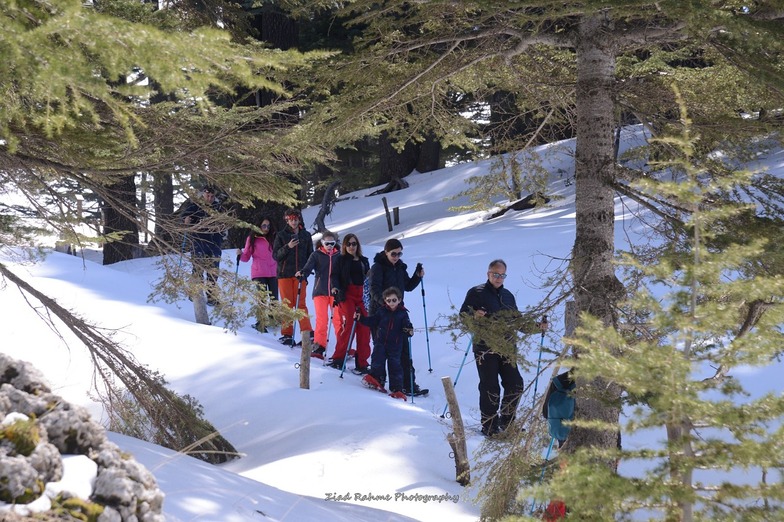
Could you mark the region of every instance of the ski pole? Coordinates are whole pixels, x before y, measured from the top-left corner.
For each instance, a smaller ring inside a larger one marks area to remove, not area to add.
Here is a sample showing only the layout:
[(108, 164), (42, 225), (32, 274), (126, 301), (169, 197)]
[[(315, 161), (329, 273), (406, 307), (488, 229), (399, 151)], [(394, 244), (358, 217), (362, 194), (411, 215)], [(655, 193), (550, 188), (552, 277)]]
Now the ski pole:
[(326, 335), (324, 350), (325, 349), (323, 364), (325, 367), (327, 362), (326, 353), (328, 348), (329, 342), (329, 337), (332, 325), (333, 315), (333, 308), (332, 304), (328, 302), (328, 327)]
[(237, 286), (238, 280), (238, 275), (239, 265), (241, 257), (241, 254), (236, 255), (235, 275), (234, 282), (235, 287)]
[[(540, 478), (540, 484), (543, 480), (545, 475), (547, 463), (548, 460), (555, 441), (555, 437), (551, 437), (551, 440), (545, 457), (545, 461), (543, 467)], [(535, 500), (533, 500), (529, 516), (532, 516), (534, 512), (536, 504)]]
[[(421, 292), (423, 304), (423, 310), (425, 327), (425, 331), (427, 350), (428, 360), (429, 370), (428, 368), (429, 374), (433, 372), (431, 361), (431, 357), (429, 337), (428, 326), (426, 311), (425, 291), (424, 284), (424, 279), (422, 276), (421, 281)], [(421, 270), (421, 263), (416, 266)]]
[[(470, 337), (469, 342), (466, 348), (460, 367), (456, 376), (455, 381), (453, 386), (456, 386), (460, 376), (463, 367), (470, 349), (472, 345), (472, 337)], [(448, 402), (445, 406), (441, 416), (441, 419), (445, 417), (448, 406)]]
[(187, 240), (187, 233), (184, 233), (180, 251), (179, 261), (178, 265), (178, 269), (181, 269), (182, 263), (183, 258)]
[(339, 377), (342, 379), (343, 378), (343, 374), (345, 370), (349, 350), (353, 342), (356, 326), (359, 319), (355, 315), (359, 313), (360, 309), (359, 307), (356, 307), (355, 312), (354, 321), (351, 328), (348, 343), (346, 347), (346, 352), (344, 356), (341, 372)]
[[(297, 286), (297, 292), (295, 302), (295, 306), (294, 311), (299, 310), (300, 298), (302, 284), (302, 280), (299, 278), (297, 278), (298, 283)], [(295, 347), (295, 341), (296, 327), (299, 321), (294, 321), (292, 327), (292, 343), (291, 348)]]
[(414, 402), (415, 391), (414, 386), (414, 372), (412, 352), (412, 346), (411, 337), (408, 337), (408, 343), (409, 359), (410, 371), (409, 369), (410, 379), (411, 403), (413, 406)]
[[(545, 331), (543, 328), (541, 334), (540, 348), (538, 358), (537, 370), (534, 382), (533, 400), (532, 407), (533, 408), (535, 407), (539, 375), (541, 366), (542, 354), (545, 336)], [(547, 316), (543, 315), (542, 324), (547, 324)]]

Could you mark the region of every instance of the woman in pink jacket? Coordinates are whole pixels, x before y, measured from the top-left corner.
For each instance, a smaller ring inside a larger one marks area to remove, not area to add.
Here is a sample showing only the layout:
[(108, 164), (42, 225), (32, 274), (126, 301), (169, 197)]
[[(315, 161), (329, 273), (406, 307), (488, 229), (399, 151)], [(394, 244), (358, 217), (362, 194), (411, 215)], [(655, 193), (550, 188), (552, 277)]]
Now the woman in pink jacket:
[[(273, 242), (276, 233), (270, 219), (262, 216), (260, 227), (261, 232), (252, 232), (246, 240), (244, 249), (237, 251), (241, 262), (248, 262), (252, 257), (251, 272), (251, 279), (257, 283), (260, 290), (266, 290), (269, 294), (271, 300), (278, 300), (278, 287), (276, 274), (277, 264), (272, 255)], [(265, 319), (259, 310), (257, 314), (257, 322), (253, 327), (262, 332), (267, 332)]]

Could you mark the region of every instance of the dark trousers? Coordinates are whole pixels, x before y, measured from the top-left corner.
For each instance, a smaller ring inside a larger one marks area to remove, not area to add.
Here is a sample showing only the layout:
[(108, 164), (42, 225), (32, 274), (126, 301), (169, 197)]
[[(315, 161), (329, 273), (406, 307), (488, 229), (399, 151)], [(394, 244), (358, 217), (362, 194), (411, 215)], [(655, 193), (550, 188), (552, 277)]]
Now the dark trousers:
[(220, 262), (220, 258), (202, 254), (194, 254), (192, 258), (193, 269), (192, 272), (195, 278), (204, 282), (206, 274), (206, 287), (207, 299), (212, 302), (217, 300), (217, 284)]
[[(516, 365), (497, 353), (488, 351), (480, 353), (475, 353), (479, 379), (480, 409), (483, 427), (489, 428), (494, 424), (504, 430), (515, 419), (516, 412), (524, 387), (523, 379)], [(503, 387), (503, 398), (501, 392), (501, 386)], [(499, 376), (501, 385), (499, 385)]]
[[(269, 302), (276, 301), (278, 298), (278, 287), (277, 278), (273, 276), (274, 277), (258, 277), (252, 279), (260, 290), (265, 290), (270, 294)], [(273, 319), (261, 310), (263, 309), (256, 309), (256, 315), (257, 325), (260, 329), (264, 329), (273, 323)]]
[(373, 351), (371, 357), (371, 375), (379, 381), (383, 386), (387, 375), (384, 369), (388, 370), (389, 384), (389, 391), (394, 392), (403, 390), (403, 382), (406, 377), (400, 366), (401, 356), (400, 358), (401, 345), (393, 343), (387, 345), (378, 343), (374, 345)]
[[(416, 387), (415, 373), (415, 369), (412, 362), (409, 351), (409, 345), (407, 340), (403, 344), (402, 350), (399, 359), (403, 374), (403, 390), (407, 392), (411, 392), (410, 388), (413, 382)], [(373, 341), (374, 349), (375, 351), (376, 341), (375, 330), (374, 329), (372, 335)]]

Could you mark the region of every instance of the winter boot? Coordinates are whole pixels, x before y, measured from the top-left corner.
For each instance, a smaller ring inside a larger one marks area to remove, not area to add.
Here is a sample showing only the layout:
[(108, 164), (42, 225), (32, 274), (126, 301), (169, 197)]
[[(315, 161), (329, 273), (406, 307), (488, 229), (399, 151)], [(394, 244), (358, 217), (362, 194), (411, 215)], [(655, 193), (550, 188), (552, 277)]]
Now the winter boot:
[(315, 346), (311, 353), (311, 357), (317, 358), (323, 360), (325, 359), (326, 348), (318, 344), (315, 344)]

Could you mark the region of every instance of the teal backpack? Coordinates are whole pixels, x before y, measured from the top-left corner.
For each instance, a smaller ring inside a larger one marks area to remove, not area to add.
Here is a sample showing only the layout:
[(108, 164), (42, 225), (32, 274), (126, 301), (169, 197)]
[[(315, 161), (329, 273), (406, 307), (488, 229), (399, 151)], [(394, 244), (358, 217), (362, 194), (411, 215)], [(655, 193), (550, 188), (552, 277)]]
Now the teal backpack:
[(573, 396), (570, 392), (575, 389), (575, 383), (568, 371), (553, 378), (544, 399), (543, 410), (543, 415), (548, 421), (548, 425), (549, 434), (561, 444), (565, 441), (570, 431), (570, 426), (564, 425), (563, 421), (573, 420), (575, 408), (575, 400)]

